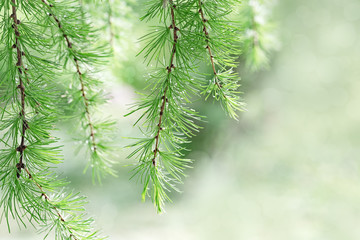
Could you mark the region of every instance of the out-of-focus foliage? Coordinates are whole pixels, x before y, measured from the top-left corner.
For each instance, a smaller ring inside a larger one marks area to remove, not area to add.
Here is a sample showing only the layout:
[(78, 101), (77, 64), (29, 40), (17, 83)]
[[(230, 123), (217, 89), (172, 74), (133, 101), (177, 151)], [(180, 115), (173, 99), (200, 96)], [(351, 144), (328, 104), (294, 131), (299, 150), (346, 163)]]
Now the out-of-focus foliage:
[(273, 18), (274, 0), (243, 0), (238, 15), (239, 20), (242, 26), (243, 33), (241, 36), (243, 44), (242, 48), (243, 50), (243, 59), (245, 60), (247, 68), (253, 71), (269, 67), (269, 54), (274, 50), (279, 48), (279, 41), (276, 36), (276, 27)]

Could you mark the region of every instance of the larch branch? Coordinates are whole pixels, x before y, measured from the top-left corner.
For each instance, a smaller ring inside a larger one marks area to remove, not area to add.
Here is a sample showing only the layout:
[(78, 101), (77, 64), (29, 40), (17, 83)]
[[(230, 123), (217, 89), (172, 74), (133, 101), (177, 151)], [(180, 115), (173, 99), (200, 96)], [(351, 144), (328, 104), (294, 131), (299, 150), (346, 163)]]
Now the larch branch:
[(13, 20), (13, 24), (12, 26), (14, 30), (15, 39), (15, 43), (12, 48), (16, 48), (17, 54), (17, 60), (16, 67), (18, 71), (19, 80), (19, 84), (17, 87), (20, 91), (21, 105), (21, 109), (19, 114), (22, 120), (21, 140), (20, 144), (16, 149), (20, 154), (19, 162), (16, 164), (17, 172), (17, 177), (20, 178), (21, 169), (25, 168), (24, 161), (24, 150), (26, 149), (25, 140), (25, 133), (28, 128), (28, 124), (26, 119), (25, 106), (25, 88), (22, 77), (24, 68), (22, 56), (25, 54), (21, 51), (21, 47), (19, 42), (20, 34), (19, 30), (18, 25), (20, 25), (20, 21), (17, 16), (16, 0), (12, 0), (12, 12), (11, 17)]
[[(55, 211), (56, 214), (59, 218), (61, 222), (65, 223), (65, 219), (60, 212), (60, 210), (49, 201), (51, 201), (49, 197), (45, 192), (41, 185), (34, 179), (31, 173), (27, 167), (24, 167), (25, 170), (28, 175), (28, 177), (30, 180), (34, 182), (34, 183), (40, 191), (41, 192), (41, 196), (50, 204)], [(75, 240), (80, 240), (74, 235), (73, 230), (73, 229), (65, 224), (64, 225), (66, 229), (67, 229), (70, 234), (71, 237)]]
[[(175, 18), (174, 8), (176, 7), (172, 0), (170, 3), (171, 19), (172, 23), (169, 28), (174, 30), (173, 31), (173, 43), (170, 62), (166, 69), (168, 70), (167, 79), (168, 80), (173, 69), (175, 68), (174, 63), (175, 56), (176, 52), (176, 46), (178, 38), (177, 34), (179, 30), (176, 25)], [(156, 158), (157, 154), (159, 151), (159, 142), (160, 132), (162, 129), (162, 124), (163, 116), (165, 108), (165, 104), (168, 100), (166, 96), (166, 95), (169, 85), (166, 85), (162, 97), (162, 102), (159, 115), (160, 115), (159, 120), (157, 127), (158, 127), (157, 133), (155, 137), (155, 149), (153, 150), (154, 154), (154, 156), (152, 162), (155, 167), (156, 165)], [(169, 81), (167, 81), (167, 84), (169, 84)]]
[[(211, 46), (210, 48), (209, 41), (210, 37), (209, 33), (207, 29), (206, 22), (209, 21), (205, 18), (203, 10), (201, 6), (203, 4), (201, 0), (199, 0), (198, 5), (199, 3), (199, 9), (198, 11), (200, 15), (202, 21), (203, 27), (203, 32), (204, 34), (206, 39), (205, 39), (207, 46), (206, 44), (206, 48), (208, 51), (212, 68), (215, 78), (215, 83), (221, 90), (222, 86), (219, 82), (218, 80), (217, 73), (215, 66), (214, 57), (212, 53)], [(222, 95), (226, 98), (225, 94)]]
[[(81, 88), (82, 89), (80, 89), (84, 104), (86, 117), (87, 118), (90, 131), (90, 135), (92, 147), (92, 151), (95, 152), (97, 151), (97, 147), (95, 137), (95, 131), (94, 126), (89, 109), (89, 100), (86, 95), (85, 88), (84, 80), (83, 79), (83, 75), (80, 69), (79, 60), (74, 55), (73, 59), (76, 70), (79, 80)], [(50, 9), (50, 14), (48, 15), (52, 16), (55, 21), (65, 40), (69, 51), (73, 48), (73, 45), (65, 31), (60, 21), (56, 15), (55, 15), (51, 9), (53, 5), (48, 3), (44, 0), (40, 0)]]

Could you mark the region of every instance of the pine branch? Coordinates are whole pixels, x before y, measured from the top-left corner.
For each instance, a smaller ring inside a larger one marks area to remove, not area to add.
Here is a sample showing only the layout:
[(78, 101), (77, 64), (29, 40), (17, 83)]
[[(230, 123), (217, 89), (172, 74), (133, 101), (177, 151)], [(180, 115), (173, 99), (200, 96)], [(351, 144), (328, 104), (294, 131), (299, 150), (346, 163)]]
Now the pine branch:
[[(165, 201), (171, 201), (166, 192), (173, 190), (178, 191), (176, 184), (181, 183), (185, 168), (188, 168), (191, 161), (183, 158), (186, 149), (183, 145), (189, 142), (189, 138), (199, 129), (196, 122), (202, 118), (197, 112), (187, 106), (191, 101), (192, 94), (198, 94), (201, 85), (192, 79), (189, 73), (193, 66), (192, 53), (192, 43), (187, 40), (186, 29), (182, 29), (182, 19), (186, 14), (188, 7), (186, 2), (179, 2), (167, 1), (165, 9), (162, 1), (153, 1), (143, 19), (150, 19), (154, 17), (159, 17), (164, 25), (157, 28), (142, 39), (148, 43), (140, 53), (144, 53), (147, 61), (155, 60), (157, 64), (164, 65), (152, 74), (150, 78), (152, 80), (151, 93), (140, 101), (128, 115), (141, 110), (144, 111), (136, 124), (142, 120), (146, 137), (131, 145), (135, 149), (128, 157), (138, 157), (139, 163), (134, 170), (134, 176), (138, 176), (144, 186), (142, 196), (143, 200), (150, 194), (158, 212), (163, 211)], [(162, 59), (170, 59), (165, 65)]]
[[(174, 10), (175, 6), (171, 0), (170, 1), (171, 15), (171, 19), (172, 23), (169, 28), (174, 30), (173, 31), (173, 44), (171, 54), (171, 59), (169, 64), (167, 67), (168, 74), (166, 78), (166, 82), (170, 81), (169, 80), (170, 74), (173, 68), (175, 68), (174, 63), (174, 59), (176, 51), (176, 46), (178, 37), (177, 33), (179, 29), (176, 27)], [(160, 132), (162, 129), (161, 125), (162, 123), (162, 119), (165, 108), (165, 104), (168, 100), (166, 96), (166, 92), (167, 92), (169, 86), (167, 85), (166, 85), (162, 98), (162, 102), (159, 115), (158, 129), (157, 133), (155, 137), (156, 141), (155, 145), (155, 149), (153, 150), (154, 154), (154, 157), (152, 161), (154, 166), (156, 165), (156, 156), (159, 151), (159, 138)]]
[(19, 113), (21, 117), (22, 121), (21, 142), (19, 146), (15, 149), (20, 152), (20, 157), (19, 161), (16, 166), (17, 170), (18, 170), (17, 175), (18, 179), (20, 177), (21, 169), (23, 169), (25, 166), (23, 162), (23, 154), (26, 147), (25, 142), (25, 134), (28, 127), (27, 120), (26, 122), (25, 107), (25, 89), (22, 78), (23, 69), (25, 69), (22, 59), (23, 53), (21, 50), (20, 42), (19, 44), (20, 33), (18, 29), (18, 25), (20, 24), (20, 20), (17, 18), (16, 1), (17, 0), (12, 0), (12, 11), (11, 18), (13, 19), (13, 23), (12, 27), (14, 28), (15, 39), (15, 43), (12, 48), (16, 48), (17, 54), (17, 60), (16, 67), (19, 73), (19, 82), (18, 89), (20, 90), (21, 104), (21, 112)]
[[(210, 5), (207, 10), (210, 16), (211, 25), (214, 31), (218, 31), (220, 34), (225, 35), (224, 41), (221, 43), (222, 39), (211, 39), (207, 24), (210, 22), (205, 16), (203, 9), (205, 5), (201, 0), (198, 0), (197, 5), (198, 9), (197, 10), (200, 16), (201, 26), (204, 42), (205, 40), (206, 45), (205, 49), (207, 49), (213, 74), (213, 83), (210, 83), (207, 88), (203, 92), (206, 96), (206, 100), (212, 93), (216, 100), (220, 100), (223, 108), (230, 117), (237, 119), (238, 117), (238, 111), (243, 111), (243, 103), (240, 101), (238, 89), (240, 85), (238, 83), (239, 76), (231, 70), (233, 69), (226, 69), (226, 65), (235, 66), (235, 62), (232, 58), (237, 55), (237, 50), (227, 46), (225, 44), (230, 46), (237, 41), (231, 36), (238, 31), (231, 28), (230, 21), (222, 23), (226, 17), (230, 12), (227, 7), (231, 6), (231, 2), (225, 3), (223, 5), (215, 6), (216, 11), (221, 11), (217, 15)], [(226, 52), (223, 57), (219, 54), (216, 59), (220, 62), (216, 64), (214, 59), (215, 57), (211, 45), (216, 46), (215, 40), (216, 41), (220, 42), (220, 51), (222, 47)], [(218, 65), (222, 72), (216, 71), (216, 65)], [(223, 12), (220, 8), (224, 8)]]
[[(211, 64), (212, 68), (215, 78), (215, 82), (219, 89), (223, 88), (221, 87), (223, 86), (219, 83), (219, 79), (216, 77), (217, 73), (215, 66), (214, 60), (214, 56), (212, 54), (211, 47), (209, 46), (208, 39), (210, 38), (209, 33), (207, 30), (207, 25), (206, 27), (207, 18), (206, 20), (203, 11), (201, 7), (202, 3), (201, 0), (199, 0), (198, 5), (199, 3), (199, 11), (203, 25), (203, 32), (205, 36), (206, 40), (205, 39), (206, 45), (206, 49), (208, 50)], [(225, 94), (224, 97), (226, 98)]]
[[(76, 68), (76, 70), (81, 87), (81, 93), (84, 102), (86, 115), (88, 120), (88, 124), (90, 129), (90, 136), (92, 141), (92, 145), (93, 147), (92, 149), (95, 153), (97, 150), (95, 138), (93, 122), (92, 123), (91, 116), (89, 110), (89, 101), (87, 97), (85, 92), (85, 88), (81, 70), (79, 64), (78, 59), (74, 56), (73, 60)], [(55, 21), (56, 22), (59, 29), (61, 31), (66, 42), (69, 50), (73, 48), (73, 44), (72, 44), (63, 28), (61, 23), (51, 9), (54, 6), (49, 4), (44, 0), (40, 0), (49, 8), (50, 12), (50, 16), (52, 16)]]
[[(101, 183), (101, 179), (105, 174), (116, 175), (112, 167), (113, 161), (109, 156), (105, 156), (104, 152), (100, 152), (96, 139), (98, 135), (95, 130), (96, 126), (92, 119), (90, 111), (90, 100), (86, 92), (85, 87), (89, 88), (90, 83), (88, 80), (87, 87), (84, 78), (84, 74), (80, 66), (80, 62), (84, 62), (87, 56), (81, 56), (81, 53), (73, 49), (77, 46), (70, 39), (69, 34), (60, 20), (57, 16), (54, 4), (50, 4), (45, 0), (41, 0), (46, 7), (47, 7), (49, 11), (49, 15), (53, 18), (66, 43), (67, 50), (69, 54), (67, 57), (72, 59), (80, 85), (80, 90), (87, 123), (85, 126), (89, 128), (89, 136), (91, 144), (90, 151), (91, 153), (89, 166), (93, 167), (93, 182), (96, 178)], [(110, 125), (106, 127), (114, 124), (102, 123), (102, 125)], [(91, 57), (96, 58), (95, 54)], [(75, 36), (72, 34), (73, 38)], [(99, 58), (102, 56), (98, 56)]]
[(59, 217), (60, 221), (65, 229), (67, 229), (70, 235), (68, 236), (71, 238), (75, 240), (79, 240), (79, 238), (74, 235), (73, 230), (73, 229), (65, 224), (66, 221), (60, 212), (60, 211), (55, 205), (51, 204), (51, 201), (49, 197), (45, 192), (40, 184), (37, 182), (35, 180), (32, 176), (32, 175), (28, 169), (29, 168), (24, 167), (25, 170), (28, 175), (28, 178), (33, 181), (33, 183), (37, 186), (41, 193), (41, 196), (51, 205), (55, 212), (58, 217)]

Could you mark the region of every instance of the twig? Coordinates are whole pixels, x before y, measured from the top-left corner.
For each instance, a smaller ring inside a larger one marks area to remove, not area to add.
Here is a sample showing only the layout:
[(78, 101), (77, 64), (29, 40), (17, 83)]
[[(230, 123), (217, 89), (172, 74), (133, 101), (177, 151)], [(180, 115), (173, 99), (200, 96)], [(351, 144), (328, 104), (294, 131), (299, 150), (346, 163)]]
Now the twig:
[[(97, 147), (95, 139), (95, 135), (94, 124), (93, 124), (89, 110), (89, 101), (86, 95), (85, 91), (85, 87), (81, 70), (80, 69), (79, 63), (78, 59), (74, 56), (73, 61), (74, 59), (74, 66), (75, 64), (77, 74), (78, 74), (81, 87), (81, 92), (85, 107), (85, 111), (88, 122), (88, 123), (90, 130), (90, 135), (92, 146), (92, 151), (95, 152), (97, 151)], [(72, 49), (73, 45), (66, 33), (60, 21), (51, 9), (53, 5), (48, 3), (44, 0), (40, 0), (50, 9), (50, 14), (48, 15), (52, 16), (55, 21), (56, 22), (59, 29), (62, 33), (65, 40), (67, 44), (68, 50)]]
[(23, 162), (24, 158), (24, 150), (26, 149), (25, 140), (25, 133), (28, 128), (28, 124), (26, 120), (25, 111), (25, 89), (22, 77), (24, 67), (22, 59), (23, 53), (21, 50), (21, 47), (19, 43), (20, 31), (19, 33), (18, 25), (20, 24), (20, 20), (17, 17), (16, 0), (12, 0), (12, 12), (11, 17), (13, 21), (14, 22), (12, 26), (14, 30), (15, 36), (15, 43), (12, 48), (16, 48), (17, 52), (17, 61), (16, 66), (18, 70), (19, 74), (19, 85), (16, 87), (20, 90), (21, 104), (21, 109), (20, 113), (19, 113), (22, 120), (21, 140), (20, 144), (16, 149), (20, 154), (19, 162), (16, 164), (17, 172), (17, 176), (19, 179), (21, 171), (25, 166)]
[[(207, 45), (206, 46), (206, 50), (207, 48), (210, 58), (210, 60), (213, 72), (215, 76), (215, 83), (221, 90), (222, 86), (219, 82), (218, 80), (217, 73), (215, 66), (214, 59), (211, 48), (209, 44), (209, 38), (210, 38), (208, 30), (207, 32), (206, 22), (209, 21), (205, 18), (204, 13), (201, 6), (203, 4), (201, 0), (199, 0), (199, 12), (202, 20), (203, 28), (203, 32), (205, 36), (206, 40), (205, 41)], [(223, 94), (225, 98), (226, 98), (225, 94)]]
[[(174, 59), (176, 51), (176, 46), (178, 37), (177, 33), (179, 30), (176, 26), (174, 8), (176, 7), (172, 0), (170, 0), (170, 4), (171, 12), (172, 23), (169, 28), (174, 30), (173, 31), (173, 43), (171, 59), (169, 64), (170, 65), (166, 68), (168, 72), (167, 79), (168, 79), (173, 68), (175, 68), (174, 63)], [(156, 158), (157, 154), (159, 151), (159, 138), (160, 132), (162, 129), (161, 125), (162, 123), (162, 119), (165, 108), (165, 104), (168, 100), (167, 101), (166, 94), (168, 89), (168, 85), (164, 88), (164, 92), (162, 98), (162, 102), (160, 110), (160, 114), (157, 133), (155, 137), (156, 141), (155, 143), (154, 156), (152, 162), (155, 167), (156, 165)]]

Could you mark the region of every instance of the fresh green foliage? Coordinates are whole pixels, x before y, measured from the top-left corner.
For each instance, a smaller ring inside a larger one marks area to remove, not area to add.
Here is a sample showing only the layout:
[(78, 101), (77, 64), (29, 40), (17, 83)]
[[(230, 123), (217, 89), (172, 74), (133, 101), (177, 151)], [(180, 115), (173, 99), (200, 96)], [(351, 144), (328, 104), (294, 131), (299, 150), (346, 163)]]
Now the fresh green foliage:
[(143, 195), (144, 200), (150, 188), (153, 201), (158, 211), (162, 211), (165, 200), (170, 200), (166, 192), (169, 189), (176, 189), (176, 184), (182, 181), (183, 170), (190, 165), (190, 160), (182, 158), (185, 150), (183, 146), (198, 128), (196, 122), (202, 117), (195, 111), (186, 105), (191, 102), (191, 95), (198, 94), (202, 84), (191, 76), (192, 65), (194, 61), (191, 56), (192, 43), (182, 32), (185, 22), (180, 20), (188, 15), (187, 2), (180, 5), (170, 1), (164, 9), (162, 1), (152, 1), (149, 10), (142, 19), (149, 20), (157, 15), (163, 21), (161, 26), (154, 27), (151, 32), (141, 39), (148, 44), (141, 52), (145, 57), (146, 61), (151, 62), (155, 57), (157, 65), (161, 65), (150, 75), (149, 86), (151, 93), (144, 97), (135, 105), (133, 111), (129, 114), (139, 111), (144, 111), (138, 121), (143, 120), (145, 138), (140, 139), (132, 146), (136, 150), (128, 157), (136, 157), (140, 162), (134, 170), (134, 176), (137, 175), (144, 184)]
[[(204, 93), (206, 99), (211, 96), (215, 99), (220, 101), (226, 113), (233, 118), (237, 118), (238, 111), (242, 110), (242, 104), (239, 98), (239, 91), (238, 76), (233, 70), (236, 66), (235, 60), (240, 53), (239, 48), (240, 32), (236, 23), (229, 20), (232, 8), (236, 8), (238, 2), (234, 1), (160, 1), (149, 1), (146, 6), (148, 10), (142, 19), (148, 21), (156, 18), (161, 24), (151, 28), (150, 32), (140, 39), (146, 44), (139, 55), (144, 56), (147, 63), (155, 65), (156, 69), (150, 74), (148, 87), (151, 91), (135, 104), (130, 114), (141, 111), (139, 119), (135, 124), (141, 123), (145, 137), (137, 140), (131, 147), (136, 149), (128, 156), (138, 159), (139, 163), (134, 170), (134, 176), (137, 176), (144, 185), (142, 197), (150, 194), (158, 212), (162, 212), (165, 200), (170, 200), (167, 191), (178, 190), (176, 184), (181, 183), (184, 175), (184, 169), (190, 167), (191, 160), (184, 158), (186, 150), (184, 146), (199, 129), (198, 123), (202, 118), (199, 113), (189, 107), (193, 100)], [(211, 78), (207, 85), (204, 77), (209, 75), (199, 72), (199, 66), (205, 60), (212, 68)]]
[[(211, 79), (205, 90), (202, 93), (206, 95), (206, 100), (210, 95), (220, 102), (226, 113), (235, 120), (238, 116), (238, 111), (242, 111), (243, 107), (239, 96), (240, 92), (238, 91), (239, 85), (238, 81), (240, 76), (232, 69), (237, 67), (236, 59), (241, 53), (239, 46), (240, 34), (240, 28), (230, 18), (232, 11), (230, 10), (238, 7), (239, 3), (235, 1), (220, 1), (216, 2), (210, 1), (201, 1), (199, 0), (195, 2), (195, 8), (192, 26), (195, 33), (202, 33), (198, 42), (203, 44), (197, 49), (207, 51), (207, 57), (212, 69)], [(201, 52), (195, 54), (201, 55)]]
[(115, 123), (107, 118), (99, 119), (94, 119), (92, 113), (100, 103), (104, 103), (106, 97), (103, 91), (102, 82), (94, 78), (93, 74), (96, 66), (104, 64), (104, 62), (109, 56), (109, 52), (104, 44), (99, 45), (96, 33), (87, 22), (82, 9), (76, 1), (69, 0), (58, 3), (52, 0), (44, 3), (49, 13), (49, 24), (54, 26), (51, 30), (56, 50), (56, 61), (63, 66), (64, 71), (61, 73), (69, 75), (64, 80), (63, 86), (67, 89), (66, 94), (62, 95), (66, 98), (66, 108), (72, 110), (73, 114), (71, 121), (80, 123), (80, 125), (74, 124), (74, 129), (79, 129), (76, 133), (82, 137), (78, 139), (88, 146), (89, 158), (89, 162), (87, 168), (91, 166), (93, 179), (101, 182), (101, 180), (106, 174), (115, 175), (113, 168), (114, 160), (111, 137), (109, 137)]

